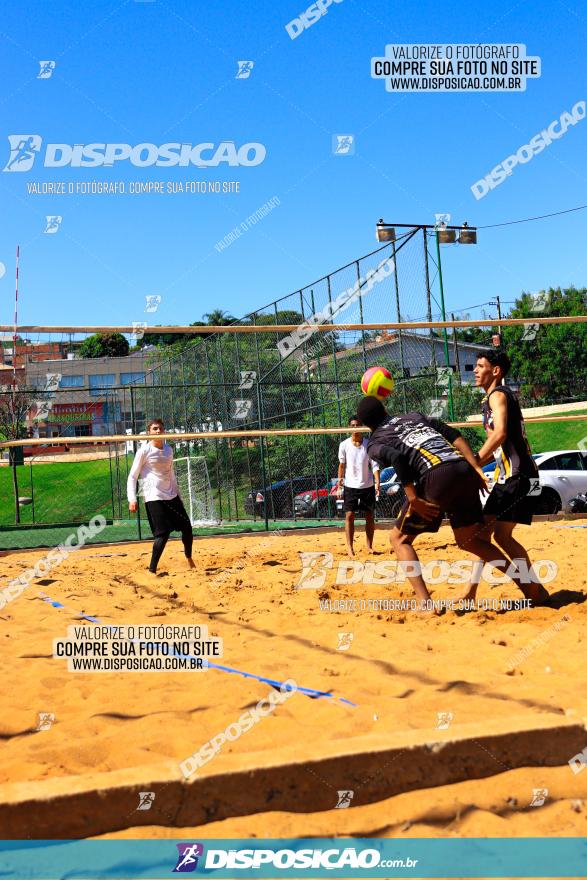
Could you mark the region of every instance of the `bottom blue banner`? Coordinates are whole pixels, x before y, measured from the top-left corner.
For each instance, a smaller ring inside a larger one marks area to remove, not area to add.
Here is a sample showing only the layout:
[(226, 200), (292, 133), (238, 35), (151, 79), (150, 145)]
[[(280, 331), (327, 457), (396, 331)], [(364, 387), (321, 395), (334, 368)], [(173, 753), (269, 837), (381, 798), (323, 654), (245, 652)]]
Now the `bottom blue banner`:
[(0, 841), (0, 877), (52, 880), (58, 878), (164, 878), (184, 874), (222, 878), (321, 878), (487, 878), (548, 877), (552, 878), (587, 877), (587, 838), (540, 838), (406, 839), (337, 838), (248, 840), (244, 839), (173, 840), (29, 841)]

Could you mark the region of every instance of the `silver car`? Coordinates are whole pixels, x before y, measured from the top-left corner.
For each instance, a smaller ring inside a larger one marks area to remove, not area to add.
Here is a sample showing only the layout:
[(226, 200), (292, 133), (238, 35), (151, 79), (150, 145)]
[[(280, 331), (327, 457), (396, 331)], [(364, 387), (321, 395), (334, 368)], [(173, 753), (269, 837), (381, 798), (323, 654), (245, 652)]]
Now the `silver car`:
[[(587, 453), (576, 450), (557, 450), (532, 455), (539, 470), (539, 483), (532, 481), (529, 495), (535, 496), (534, 513), (538, 515), (553, 514), (570, 511), (569, 501), (578, 494), (587, 492)], [(488, 476), (488, 490), (494, 486), (493, 477), (496, 466), (492, 463), (484, 466), (483, 470)], [(486, 495), (481, 497), (483, 505), (487, 499)]]
[(536, 500), (535, 512), (543, 514), (556, 513), (560, 511), (569, 512), (569, 501), (578, 494), (587, 492), (587, 452), (576, 450), (559, 450), (537, 454), (533, 456), (538, 467), (541, 491)]

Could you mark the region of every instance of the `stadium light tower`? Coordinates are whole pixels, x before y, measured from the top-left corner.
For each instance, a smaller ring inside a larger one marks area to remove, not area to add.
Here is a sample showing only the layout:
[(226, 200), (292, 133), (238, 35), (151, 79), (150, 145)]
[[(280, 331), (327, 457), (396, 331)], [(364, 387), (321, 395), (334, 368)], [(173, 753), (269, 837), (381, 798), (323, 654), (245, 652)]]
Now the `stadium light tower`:
[[(466, 221), (460, 226), (452, 226), (442, 222), (434, 225), (426, 224), (387, 223), (381, 218), (376, 225), (376, 237), (378, 242), (396, 242), (396, 227), (422, 230), (425, 243), (429, 234), (428, 230), (432, 230), (435, 237), (438, 267), (441, 313), (442, 321), (446, 321), (446, 315), (440, 249), (440, 244), (452, 244), (457, 242), (464, 245), (477, 243), (477, 227), (469, 227)], [(448, 394), (449, 412), (450, 418), (454, 420), (454, 408), (452, 390), (452, 377), (449, 377)], [(444, 349), (446, 366), (450, 366), (447, 328), (443, 328)], [(426, 260), (428, 251), (425, 245)]]

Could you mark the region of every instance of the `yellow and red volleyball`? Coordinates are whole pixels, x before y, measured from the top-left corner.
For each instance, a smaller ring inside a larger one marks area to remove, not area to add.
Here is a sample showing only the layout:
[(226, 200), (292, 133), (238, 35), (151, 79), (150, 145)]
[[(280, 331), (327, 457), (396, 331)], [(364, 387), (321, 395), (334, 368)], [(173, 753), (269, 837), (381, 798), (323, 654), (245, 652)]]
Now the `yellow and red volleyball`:
[(387, 398), (392, 391), (394, 386), (394, 381), (390, 372), (385, 367), (375, 366), (368, 369), (363, 375), (361, 381), (361, 389), (364, 395), (369, 396), (373, 396), (380, 400)]

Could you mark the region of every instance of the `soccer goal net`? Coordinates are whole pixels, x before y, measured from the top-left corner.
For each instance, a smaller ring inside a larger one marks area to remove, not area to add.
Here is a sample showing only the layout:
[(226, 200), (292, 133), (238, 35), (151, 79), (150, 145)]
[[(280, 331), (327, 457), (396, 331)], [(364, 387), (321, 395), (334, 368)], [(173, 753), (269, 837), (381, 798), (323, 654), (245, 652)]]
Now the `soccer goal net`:
[(214, 525), (219, 522), (216, 512), (206, 460), (203, 456), (188, 456), (174, 459), (174, 466), (180, 495), (188, 512), (192, 526)]

